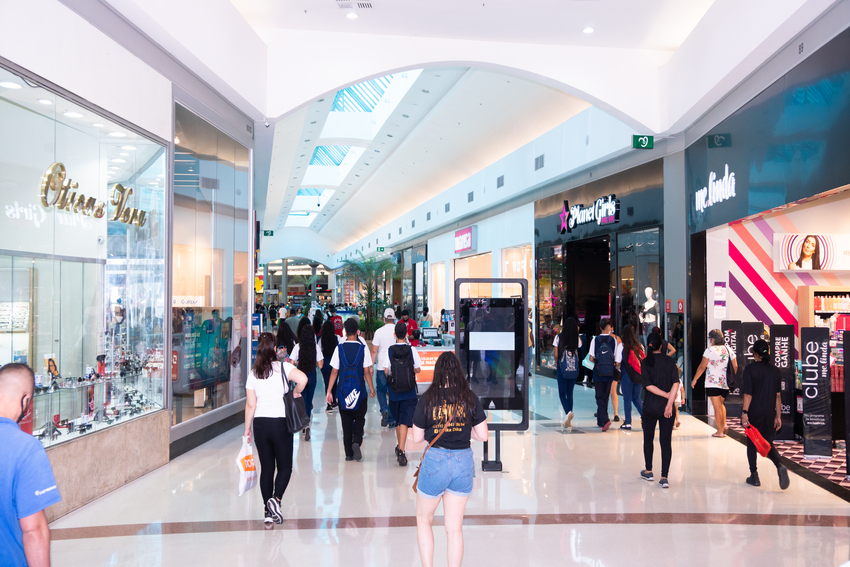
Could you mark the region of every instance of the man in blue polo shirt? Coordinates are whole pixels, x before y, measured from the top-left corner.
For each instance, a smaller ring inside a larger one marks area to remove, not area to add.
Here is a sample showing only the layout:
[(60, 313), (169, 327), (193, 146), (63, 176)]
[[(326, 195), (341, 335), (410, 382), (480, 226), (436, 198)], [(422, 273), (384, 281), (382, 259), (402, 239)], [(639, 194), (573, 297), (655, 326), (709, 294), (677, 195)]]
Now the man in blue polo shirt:
[(29, 434), (22, 432), (18, 424), (24, 417), (33, 397), (34, 376), (30, 368), (23, 364), (11, 363), (0, 368), (0, 445), (3, 449), (3, 457), (0, 461), (0, 566), (11, 566), (48, 567), (50, 563), (50, 536), (44, 509), (61, 500), (47, 455), (40, 442)]

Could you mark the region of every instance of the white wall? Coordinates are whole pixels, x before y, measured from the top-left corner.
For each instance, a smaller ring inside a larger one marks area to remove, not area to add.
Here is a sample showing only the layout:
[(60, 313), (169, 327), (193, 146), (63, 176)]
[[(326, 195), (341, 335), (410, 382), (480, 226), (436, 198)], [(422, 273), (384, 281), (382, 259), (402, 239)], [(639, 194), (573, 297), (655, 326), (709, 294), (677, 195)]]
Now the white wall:
[[(438, 262), (445, 262), (445, 278), (441, 285), (444, 286), (447, 309), (453, 309), (455, 299), (454, 294), (454, 259), (490, 252), (492, 270), (489, 276), (495, 278), (501, 277), (501, 251), (505, 248), (531, 244), (533, 255), (534, 233), (534, 203), (529, 203), (517, 208), (475, 223), (477, 227), (477, 251), (458, 255), (454, 251), (454, 237), (455, 231), (472, 225), (462, 224), (428, 240), (429, 279), (432, 277), (431, 265)], [(439, 314), (439, 310), (432, 303), (434, 286), (440, 284), (432, 279), (429, 282), (429, 309), (434, 313)], [(529, 282), (529, 305), (533, 305), (534, 282), (533, 276)]]
[(155, 71), (68, 8), (55, 0), (0, 0), (3, 28), (0, 38), (0, 55), (36, 74), (128, 121), (166, 140), (171, 138), (172, 91), (171, 82)]

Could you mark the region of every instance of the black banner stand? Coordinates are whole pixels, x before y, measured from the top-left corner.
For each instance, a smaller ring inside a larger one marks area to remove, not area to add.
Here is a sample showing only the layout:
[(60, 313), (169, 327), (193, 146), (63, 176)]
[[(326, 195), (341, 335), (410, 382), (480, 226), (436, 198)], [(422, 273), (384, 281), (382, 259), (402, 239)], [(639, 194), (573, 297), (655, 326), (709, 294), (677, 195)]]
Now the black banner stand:
[(850, 363), (848, 363), (848, 348), (850, 348), (850, 331), (843, 331), (843, 338), (844, 360), (844, 391), (845, 413), (845, 442), (846, 464), (846, 478), (850, 481), (850, 449), (850, 422), (850, 389), (847, 384), (848, 369), (850, 369)]
[(501, 431), (497, 430), (493, 432), (495, 440), (495, 454), (494, 456), (495, 460), (491, 461), (489, 459), (489, 442), (484, 442), (483, 447), (482, 471), (489, 472), (500, 472), (503, 470), (502, 463), (500, 459), (500, 447)]
[(776, 441), (794, 441), (794, 413), (796, 406), (795, 395), (794, 372), (795, 350), (795, 328), (791, 325), (770, 325), (770, 333), (771, 353), (774, 367), (778, 369), (780, 373), (781, 418), (782, 426), (775, 436)]
[(805, 327), (800, 329), (801, 343), (801, 358), (802, 376), (801, 381), (803, 397), (804, 456), (808, 459), (832, 458), (832, 423), (830, 393), (829, 352), (830, 332), (828, 328), (816, 327)]

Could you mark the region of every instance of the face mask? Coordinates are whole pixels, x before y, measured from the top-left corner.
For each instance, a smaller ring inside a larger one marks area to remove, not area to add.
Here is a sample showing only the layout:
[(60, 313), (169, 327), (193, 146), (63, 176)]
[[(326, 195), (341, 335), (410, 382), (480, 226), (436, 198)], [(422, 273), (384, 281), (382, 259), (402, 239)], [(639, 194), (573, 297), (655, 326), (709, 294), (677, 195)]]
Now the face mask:
[(16, 421), (17, 424), (21, 424), (20, 423), (26, 415), (28, 408), (29, 404), (27, 400), (27, 396), (23, 396), (21, 400), (21, 406), (22, 410), (20, 415), (18, 419)]

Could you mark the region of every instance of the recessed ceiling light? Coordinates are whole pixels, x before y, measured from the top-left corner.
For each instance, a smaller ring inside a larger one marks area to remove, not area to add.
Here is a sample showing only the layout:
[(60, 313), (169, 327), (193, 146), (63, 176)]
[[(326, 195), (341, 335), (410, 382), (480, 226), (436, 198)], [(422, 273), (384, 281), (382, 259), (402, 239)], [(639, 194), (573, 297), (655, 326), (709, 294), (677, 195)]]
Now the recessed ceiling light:
[(22, 85), (13, 82), (5, 81), (4, 82), (0, 82), (0, 87), (6, 88), (9, 89), (20, 89)]
[(38, 99), (38, 102), (44, 105), (52, 105), (53, 103), (54, 102), (48, 99)]
[(175, 136), (174, 141), (175, 144), (180, 144), (180, 142), (179, 138)]
[(587, 27), (583, 29), (583, 33), (587, 34), (591, 34), (595, 31), (594, 30), (593, 28), (588, 26), (589, 27)]
[(84, 116), (81, 113), (70, 111), (64, 113), (64, 116), (71, 118), (80, 118)]
[(346, 17), (353, 20), (358, 18), (358, 16), (356, 13), (352, 12), (350, 13), (348, 13)]
[(109, 169), (113, 170), (117, 170), (120, 169), (116, 166), (110, 166)]
[(121, 146), (121, 149), (125, 150), (132, 151), (136, 150), (137, 148), (133, 146), (125, 145), (126, 146)]
[(116, 158), (109, 160), (114, 163), (125, 163), (126, 161), (126, 160), (119, 158)]
[(112, 137), (126, 137), (126, 134), (121, 132), (110, 132), (108, 135)]

